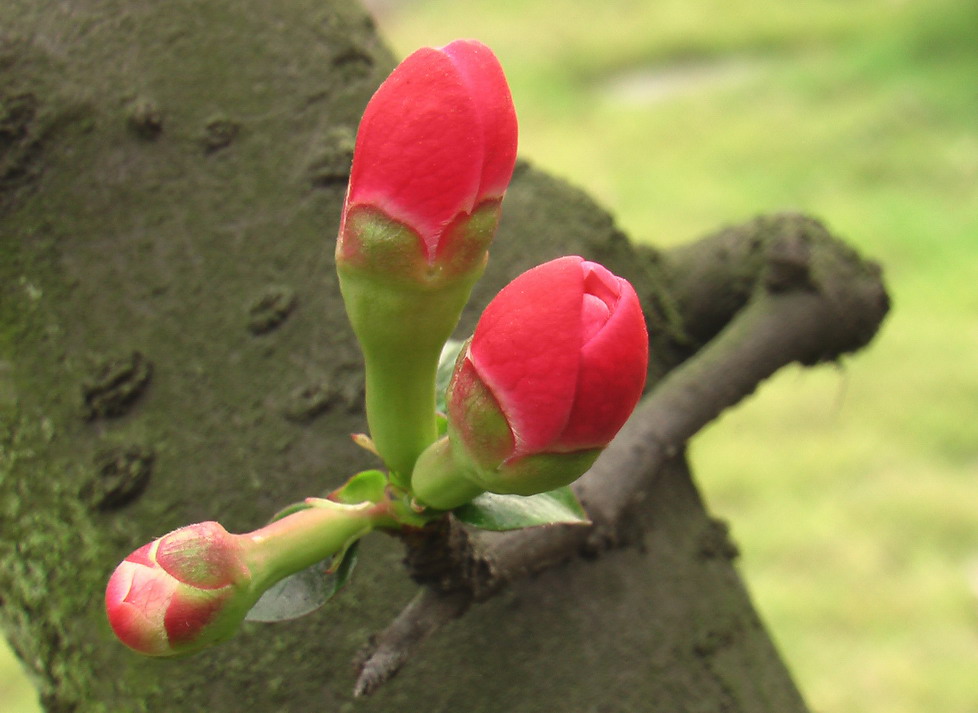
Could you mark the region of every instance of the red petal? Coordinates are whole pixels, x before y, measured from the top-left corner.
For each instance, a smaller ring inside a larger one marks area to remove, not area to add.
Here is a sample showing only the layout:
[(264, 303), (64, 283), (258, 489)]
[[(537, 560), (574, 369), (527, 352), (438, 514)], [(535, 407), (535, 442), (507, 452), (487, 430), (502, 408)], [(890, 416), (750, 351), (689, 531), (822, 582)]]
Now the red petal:
[(150, 567), (155, 567), (155, 562), (153, 561), (151, 551), (156, 541), (145, 544), (125, 558), (126, 561), (137, 563)]
[(123, 561), (113, 573), (106, 588), (105, 601), (106, 613), (115, 634), (127, 646), (143, 653), (155, 655), (167, 653), (170, 648), (163, 628), (163, 615), (172, 598), (176, 583), (164, 572), (157, 568), (151, 568), (129, 561)]
[(582, 333), (582, 344), (586, 344), (602, 330), (611, 315), (611, 310), (606, 302), (591, 294), (584, 294), (581, 311)]
[(507, 418), (517, 441), (516, 456), (542, 450), (550, 445), (564, 429), (573, 404), (578, 378), (581, 337), (581, 305), (584, 292), (580, 257), (570, 256), (551, 261), (523, 273), (500, 292), (487, 307), (477, 326), (470, 349), (473, 364), (484, 382), (494, 394)]
[(482, 127), (468, 87), (451, 58), (443, 52), (428, 47), (412, 54), (400, 64), (376, 92), (366, 108), (359, 127), (348, 196), (349, 205), (364, 203), (375, 205), (393, 218), (411, 226), (422, 235), (429, 256), (433, 255), (442, 229), (458, 212), (471, 210), (475, 204), (481, 180), (483, 157)]
[(115, 608), (110, 619), (113, 630), (118, 639), (124, 644), (135, 651), (149, 655), (164, 655), (170, 653), (169, 641), (161, 629), (150, 624), (142, 611), (128, 604), (124, 603)]
[(489, 48), (475, 40), (458, 40), (441, 49), (452, 59), (475, 104), (476, 111), (481, 120), (484, 150), (484, 162), (477, 201), (501, 197), (509, 184), (516, 158), (518, 133), (517, 120), (508, 84), (498, 60)]
[(640, 398), (645, 382), (648, 358), (648, 339), (646, 326), (640, 303), (632, 286), (625, 280), (615, 277), (605, 270), (616, 282), (620, 290), (620, 296), (607, 322), (581, 349), (581, 367), (575, 400), (566, 431), (560, 436), (560, 445), (574, 449), (602, 447), (610, 441), (628, 418)]

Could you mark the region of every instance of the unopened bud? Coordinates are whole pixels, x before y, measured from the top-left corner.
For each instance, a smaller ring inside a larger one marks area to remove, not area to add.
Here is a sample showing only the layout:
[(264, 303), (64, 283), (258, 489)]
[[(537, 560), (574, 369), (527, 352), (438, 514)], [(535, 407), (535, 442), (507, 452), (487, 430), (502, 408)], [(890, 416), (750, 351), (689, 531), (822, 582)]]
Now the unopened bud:
[(574, 255), (550, 261), (520, 275), (494, 298), (479, 320), (473, 338), (460, 354), (447, 394), (448, 416), (448, 443), (425, 450), (417, 464), (411, 486), (420, 500), (443, 510), (459, 505), (457, 494), (467, 492), (448, 480), (463, 477), (480, 491), (529, 495), (567, 485), (584, 473), (623, 425), (639, 400), (645, 381), (648, 359), (648, 335), (639, 300), (631, 285), (598, 264)]
[(251, 590), (251, 574), (242, 557), (241, 536), (229, 534), (218, 522), (203, 522), (178, 529), (136, 550), (118, 566), (109, 581), (105, 597), (106, 609), (111, 626), (120, 640), (132, 649), (147, 655), (166, 656), (194, 651), (231, 637), (259, 594)]

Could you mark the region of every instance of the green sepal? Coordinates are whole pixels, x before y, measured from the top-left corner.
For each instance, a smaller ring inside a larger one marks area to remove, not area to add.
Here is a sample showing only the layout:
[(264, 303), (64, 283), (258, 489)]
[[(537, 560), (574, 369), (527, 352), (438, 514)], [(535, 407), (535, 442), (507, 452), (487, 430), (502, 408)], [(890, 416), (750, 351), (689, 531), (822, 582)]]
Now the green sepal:
[(285, 621), (301, 617), (319, 609), (338, 593), (348, 581), (356, 565), (359, 539), (347, 547), (345, 551), (289, 576), (281, 580), (264, 592), (245, 617), (245, 621), (266, 622)]
[(486, 492), (452, 511), (456, 518), (465, 523), (485, 530), (504, 531), (556, 524), (566, 524), (585, 525), (590, 523), (585, 510), (571, 489), (565, 486), (551, 491), (528, 496), (490, 493)]
[(392, 487), (389, 492), (390, 497), (389, 504), (391, 515), (391, 528), (399, 530), (406, 528), (422, 528), (445, 515), (444, 512), (436, 511), (419, 506), (411, 493)]
[(380, 470), (367, 470), (356, 474), (340, 487), (328, 495), (328, 499), (335, 502), (346, 504), (356, 504), (364, 502), (380, 503), (385, 497), (385, 493), (388, 483), (388, 476)]

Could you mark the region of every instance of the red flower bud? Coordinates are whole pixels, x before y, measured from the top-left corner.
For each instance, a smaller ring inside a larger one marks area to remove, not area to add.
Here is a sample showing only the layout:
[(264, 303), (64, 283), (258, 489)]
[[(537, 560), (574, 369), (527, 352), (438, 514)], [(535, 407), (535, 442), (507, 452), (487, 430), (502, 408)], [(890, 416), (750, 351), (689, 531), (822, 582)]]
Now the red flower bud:
[[(512, 431), (514, 446), (508, 460), (544, 450), (575, 450), (605, 446), (622, 426), (636, 404), (644, 387), (648, 356), (648, 338), (639, 300), (631, 285), (598, 264), (573, 255), (545, 263), (519, 276), (495, 297), (481, 316), (452, 390), (464, 391), (470, 378), (480, 379), (498, 403)], [(450, 407), (457, 417), (459, 403), (453, 400)]]
[(502, 69), (492, 52), (479, 42), (458, 40), (440, 49), (424, 48), (405, 59), (379, 88), (367, 106), (359, 128), (349, 186), (336, 248), (336, 265), (346, 309), (364, 355), (366, 374), (366, 408), (371, 438), (397, 483), (406, 486), (418, 455), (438, 436), (435, 415), (435, 374), (442, 345), (454, 330), (472, 287), (485, 267), (488, 246), (496, 230), (502, 197), (511, 178), (516, 156), (517, 126), (512, 100)]
[(575, 256), (556, 259), (520, 275), (494, 298), (480, 319), (470, 343), (460, 357), (448, 392), (449, 432), (474, 467), (472, 474), (479, 485), (491, 491), (529, 494), (566, 484), (581, 475), (627, 420), (643, 391), (648, 361), (648, 336), (640, 304), (632, 286), (600, 265)]
[(516, 156), (517, 126), (512, 100), (501, 66), (489, 48), (473, 40), (458, 40), (440, 49), (424, 48), (413, 53), (398, 66), (372, 97), (361, 120), (337, 249), (337, 262), (413, 279), (437, 273), (466, 274), (481, 267), (498, 218), (499, 204), (511, 177)]
[(194, 651), (229, 637), (255, 601), (255, 595), (250, 591), (251, 575), (242, 558), (242, 546), (238, 536), (230, 534), (217, 522), (203, 522), (176, 530), (140, 548), (127, 557), (112, 574), (106, 590), (105, 603), (109, 621), (118, 638), (129, 647), (143, 654), (163, 656)]

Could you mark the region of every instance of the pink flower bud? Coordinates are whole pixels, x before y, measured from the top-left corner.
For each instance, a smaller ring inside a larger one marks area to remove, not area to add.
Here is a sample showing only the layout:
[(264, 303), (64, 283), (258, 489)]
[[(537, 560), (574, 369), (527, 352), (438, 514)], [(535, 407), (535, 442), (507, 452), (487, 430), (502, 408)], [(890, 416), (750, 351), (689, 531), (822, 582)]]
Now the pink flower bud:
[(583, 473), (626, 421), (640, 398), (645, 382), (648, 358), (648, 336), (639, 300), (631, 285), (596, 263), (574, 256), (560, 258), (527, 271), (502, 290), (485, 309), (469, 345), (461, 354), (448, 393), (450, 435), (475, 467), (472, 473), (480, 486), (492, 491), (530, 494), (568, 483)]
[(163, 656), (194, 651), (231, 636), (255, 600), (255, 595), (250, 591), (251, 575), (242, 558), (242, 546), (239, 536), (230, 534), (217, 522), (203, 522), (176, 530), (136, 550), (119, 565), (111, 576), (106, 590), (105, 603), (109, 621), (118, 638), (129, 647), (143, 654)]
[(424, 48), (405, 58), (371, 98), (360, 124), (337, 249), (338, 263), (411, 279), (468, 273), (481, 268), (498, 219), (499, 205), (511, 177), (516, 156), (517, 126), (511, 95), (501, 67), (489, 48), (473, 40), (458, 40), (440, 49)]

